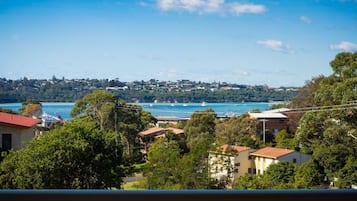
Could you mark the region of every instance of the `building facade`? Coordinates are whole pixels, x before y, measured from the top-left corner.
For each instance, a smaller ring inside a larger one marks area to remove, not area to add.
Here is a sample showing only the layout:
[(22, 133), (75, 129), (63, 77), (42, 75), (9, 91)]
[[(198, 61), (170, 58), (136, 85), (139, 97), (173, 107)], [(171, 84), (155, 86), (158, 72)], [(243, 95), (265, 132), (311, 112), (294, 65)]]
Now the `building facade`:
[(219, 147), (214, 151), (210, 151), (208, 160), (209, 166), (209, 171), (210, 177), (220, 183), (224, 183), (227, 188), (231, 188), (234, 183), (234, 180), (242, 176), (248, 172), (251, 166), (251, 162), (249, 158), (250, 153), (255, 150), (249, 147), (230, 145), (225, 144)]
[(0, 151), (7, 151), (12, 149), (14, 150), (18, 150), (24, 147), (24, 145), (38, 134), (38, 130), (36, 129), (36, 125), (41, 123), (41, 120), (12, 114), (4, 113), (0, 112), (0, 136), (1, 134), (0, 141)]
[(227, 188), (231, 188), (235, 180), (242, 176), (246, 174), (264, 174), (264, 173), (270, 165), (275, 164), (282, 161), (287, 161), (294, 164), (299, 165), (309, 160), (312, 157), (309, 155), (303, 154), (294, 150), (277, 148), (271, 147), (267, 147), (257, 150), (252, 149), (248, 147), (237, 146), (233, 145), (222, 145), (215, 150), (209, 152), (209, 156), (208, 160), (209, 170), (210, 177), (218, 182), (224, 182)]

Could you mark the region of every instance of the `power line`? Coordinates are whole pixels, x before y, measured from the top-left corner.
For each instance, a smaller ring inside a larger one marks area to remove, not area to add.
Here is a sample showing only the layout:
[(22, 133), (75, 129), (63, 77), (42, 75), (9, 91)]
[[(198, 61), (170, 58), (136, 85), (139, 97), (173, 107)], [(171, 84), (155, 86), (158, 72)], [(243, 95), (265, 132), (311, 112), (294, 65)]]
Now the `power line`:
[[(357, 109), (357, 100), (352, 100), (354, 101), (348, 101), (351, 103), (345, 104), (336, 105), (324, 106), (312, 106), (310, 107), (292, 108), (287, 111), (284, 111), (284, 113), (295, 113), (314, 112), (333, 111), (351, 109)], [(154, 108), (151, 110), (158, 112), (170, 113), (189, 114), (195, 113), (198, 114), (214, 114), (221, 115), (230, 114), (239, 115), (242, 113), (231, 112), (233, 111), (217, 112), (212, 112), (196, 110), (191, 112), (189, 111), (180, 111), (169, 109), (160, 109)], [(141, 110), (145, 110), (139, 105), (119, 105), (118, 108), (135, 111)]]
[(356, 109), (357, 107), (357, 102), (355, 101), (349, 101), (352, 103), (346, 104), (335, 105), (325, 106), (316, 106), (300, 108), (293, 108), (288, 111), (285, 111), (285, 113), (294, 113), (311, 112), (315, 112), (330, 111), (339, 110), (352, 109)]

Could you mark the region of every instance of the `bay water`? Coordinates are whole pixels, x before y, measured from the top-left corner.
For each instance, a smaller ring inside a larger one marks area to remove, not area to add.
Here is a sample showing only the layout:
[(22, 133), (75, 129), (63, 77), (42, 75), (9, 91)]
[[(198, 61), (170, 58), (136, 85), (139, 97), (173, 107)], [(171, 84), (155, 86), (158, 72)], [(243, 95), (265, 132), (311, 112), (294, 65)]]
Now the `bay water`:
[[(276, 103), (266, 102), (248, 102), (246, 103), (133, 103), (141, 106), (145, 110), (151, 112), (155, 117), (162, 116), (175, 116), (181, 118), (188, 118), (195, 111), (202, 111), (210, 108), (214, 110), (218, 116), (223, 117), (238, 116), (241, 114), (257, 109), (263, 111), (269, 108)], [(71, 119), (70, 113), (75, 103), (51, 102), (42, 102), (42, 108), (43, 112), (55, 116), (60, 116), (64, 119)], [(11, 109), (18, 112), (21, 107), (21, 103), (8, 103), (6, 104), (0, 104), (1, 108)]]

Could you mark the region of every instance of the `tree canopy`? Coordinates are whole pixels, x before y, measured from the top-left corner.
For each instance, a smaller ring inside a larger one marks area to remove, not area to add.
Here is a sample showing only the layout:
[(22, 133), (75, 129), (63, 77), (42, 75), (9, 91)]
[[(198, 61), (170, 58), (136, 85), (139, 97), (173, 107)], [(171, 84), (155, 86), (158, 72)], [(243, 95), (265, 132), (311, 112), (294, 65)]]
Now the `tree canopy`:
[(333, 72), (330, 76), (324, 77), (320, 77), (307, 87), (309, 89), (305, 96), (309, 97), (304, 106), (313, 106), (319, 108), (306, 112), (303, 116), (300, 121), (299, 127), (295, 136), (297, 144), (300, 144), (301, 150), (306, 153), (312, 154), (314, 159), (328, 177), (328, 181), (333, 181), (338, 180), (338, 183), (345, 186), (347, 177), (343, 176), (342, 172), (350, 171), (354, 172), (357, 170), (346, 170), (353, 167), (349, 161), (352, 158), (357, 159), (356, 152), (357, 140), (350, 136), (357, 133), (355, 133), (357, 126), (357, 110), (355, 106), (357, 98), (357, 52), (353, 53), (344, 52), (336, 55), (335, 59), (330, 62)]
[(50, 189), (54, 188), (58, 189), (65, 188), (63, 189), (92, 188), (101, 189), (115, 187), (120, 189), (121, 179), (123, 173), (121, 165), (122, 163), (122, 148), (116, 134), (99, 129), (95, 124), (84, 118), (70, 121), (63, 126), (55, 129), (46, 134), (32, 140), (29, 143), (24, 149), (10, 152), (0, 164), (0, 188), (19, 188), (26, 189), (33, 188), (38, 189), (43, 188)]

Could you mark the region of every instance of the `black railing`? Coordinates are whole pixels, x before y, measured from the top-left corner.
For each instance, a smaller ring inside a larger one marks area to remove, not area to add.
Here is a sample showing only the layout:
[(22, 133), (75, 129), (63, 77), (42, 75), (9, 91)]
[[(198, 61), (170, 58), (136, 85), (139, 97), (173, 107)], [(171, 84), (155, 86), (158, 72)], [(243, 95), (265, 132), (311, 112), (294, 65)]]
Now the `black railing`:
[(195, 190), (191, 191), (187, 190), (173, 191), (163, 191), (149, 190), (145, 191), (101, 190), (0, 190), (0, 200), (3, 201), (55, 201), (134, 201), (187, 201), (259, 201), (302, 201), (306, 200), (311, 201), (321, 200), (326, 201), (334, 200), (347, 201), (353, 201), (357, 200), (357, 190), (261, 190), (247, 191), (225, 190)]

